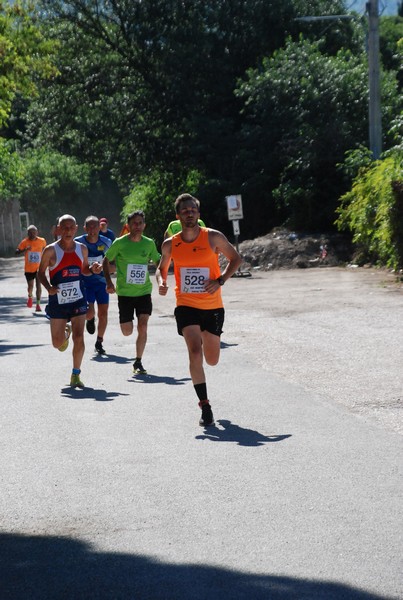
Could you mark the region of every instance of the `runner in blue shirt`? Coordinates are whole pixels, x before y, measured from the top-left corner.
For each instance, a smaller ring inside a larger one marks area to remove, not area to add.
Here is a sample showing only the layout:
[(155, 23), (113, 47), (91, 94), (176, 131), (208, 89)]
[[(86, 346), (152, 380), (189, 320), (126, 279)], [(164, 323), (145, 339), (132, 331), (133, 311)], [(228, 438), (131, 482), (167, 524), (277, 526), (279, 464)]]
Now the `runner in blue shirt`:
[[(89, 334), (95, 334), (95, 302), (97, 303), (98, 323), (97, 339), (95, 345), (95, 350), (100, 354), (106, 354), (103, 345), (103, 340), (107, 325), (109, 301), (109, 295), (106, 291), (106, 281), (103, 272), (83, 277), (89, 307), (86, 318), (86, 328)], [(74, 239), (79, 242), (85, 245), (88, 249), (88, 261), (90, 266), (94, 262), (102, 262), (106, 252), (112, 243), (110, 239), (100, 234), (100, 225), (98, 217), (91, 215), (85, 219), (84, 228), (86, 234)]]

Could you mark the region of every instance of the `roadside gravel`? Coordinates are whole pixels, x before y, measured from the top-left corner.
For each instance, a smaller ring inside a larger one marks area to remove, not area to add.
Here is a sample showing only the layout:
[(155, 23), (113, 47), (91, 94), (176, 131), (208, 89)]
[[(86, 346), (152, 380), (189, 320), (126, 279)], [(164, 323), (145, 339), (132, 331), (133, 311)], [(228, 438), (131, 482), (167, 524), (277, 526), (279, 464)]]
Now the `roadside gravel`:
[(273, 376), (301, 385), (306, 389), (344, 406), (361, 418), (375, 420), (380, 427), (403, 434), (402, 374), (403, 356), (402, 332), (403, 316), (403, 286), (391, 272), (372, 269), (335, 267), (331, 268), (278, 270), (266, 272), (254, 272), (251, 278), (233, 278), (226, 287), (224, 293), (227, 316), (225, 330), (232, 336), (238, 335), (242, 351), (255, 357), (256, 361)]

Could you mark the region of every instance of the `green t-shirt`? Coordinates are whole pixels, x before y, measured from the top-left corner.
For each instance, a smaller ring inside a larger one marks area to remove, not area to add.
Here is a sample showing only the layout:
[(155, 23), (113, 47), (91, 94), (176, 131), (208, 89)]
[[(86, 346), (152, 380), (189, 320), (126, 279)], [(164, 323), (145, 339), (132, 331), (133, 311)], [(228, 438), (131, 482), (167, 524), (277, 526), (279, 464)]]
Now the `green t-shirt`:
[(117, 295), (124, 296), (139, 297), (147, 294), (151, 294), (152, 286), (148, 271), (148, 262), (159, 263), (160, 255), (153, 240), (144, 236), (137, 243), (130, 240), (129, 235), (125, 235), (116, 239), (108, 250), (105, 255), (109, 261), (114, 261), (116, 265), (116, 273), (117, 277), (116, 288)]
[[(179, 220), (175, 220), (175, 221), (170, 222), (167, 228), (167, 233), (168, 237), (172, 237), (174, 235), (178, 233), (182, 230), (182, 226)], [(204, 223), (201, 219), (198, 219), (198, 225), (202, 227), (206, 227)]]

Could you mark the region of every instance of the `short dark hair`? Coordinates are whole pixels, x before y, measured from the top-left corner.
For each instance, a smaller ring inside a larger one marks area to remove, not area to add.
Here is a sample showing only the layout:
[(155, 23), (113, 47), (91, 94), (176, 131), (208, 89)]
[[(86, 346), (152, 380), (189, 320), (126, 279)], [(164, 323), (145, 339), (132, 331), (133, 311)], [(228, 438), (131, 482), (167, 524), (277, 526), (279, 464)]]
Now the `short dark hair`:
[(100, 223), (99, 222), (99, 218), (97, 216), (93, 215), (90, 215), (86, 217), (84, 225), (88, 224), (87, 223), (92, 221)]
[(176, 199), (174, 204), (176, 213), (178, 213), (180, 209), (180, 205), (185, 202), (192, 201), (196, 203), (199, 212), (200, 210), (200, 201), (196, 198), (190, 194), (186, 193), (179, 195)]
[(142, 217), (142, 218), (145, 223), (145, 215), (144, 211), (140, 210), (135, 210), (127, 216), (127, 222), (128, 224), (130, 220), (135, 217), (138, 216)]

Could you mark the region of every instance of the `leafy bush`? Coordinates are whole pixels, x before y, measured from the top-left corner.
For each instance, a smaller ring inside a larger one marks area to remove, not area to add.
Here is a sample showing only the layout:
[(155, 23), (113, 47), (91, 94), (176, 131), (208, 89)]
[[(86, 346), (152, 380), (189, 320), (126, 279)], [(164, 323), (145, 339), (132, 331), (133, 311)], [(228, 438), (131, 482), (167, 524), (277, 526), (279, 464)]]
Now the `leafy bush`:
[(339, 229), (349, 229), (353, 234), (353, 242), (357, 244), (366, 259), (388, 267), (397, 268), (403, 265), (403, 201), (401, 197), (401, 186), (403, 179), (403, 152), (397, 149), (382, 160), (376, 161), (360, 169), (353, 182), (352, 189), (341, 197), (341, 203), (337, 211), (339, 216), (336, 222)]
[(171, 173), (154, 171), (147, 176), (142, 177), (133, 187), (130, 193), (124, 199), (124, 207), (122, 211), (122, 217), (126, 221), (127, 215), (136, 210), (143, 210), (146, 217), (147, 228), (144, 234), (158, 241), (162, 239), (168, 223), (175, 218), (173, 205), (176, 198), (180, 193), (186, 193), (196, 194), (203, 180), (202, 174), (195, 170), (191, 170), (178, 177)]
[(34, 97), (37, 93), (37, 78), (50, 79), (58, 73), (52, 62), (57, 43), (46, 39), (37, 22), (37, 14), (32, 3), (5, 2), (0, 4), (0, 126), (4, 126), (9, 118), (14, 99), (19, 94), (25, 97)]
[(81, 163), (76, 159), (51, 150), (39, 149), (29, 151), (23, 155), (22, 177), (19, 183), (19, 197), (22, 208), (30, 213), (31, 218), (36, 220), (43, 229), (45, 223), (53, 223), (57, 216), (75, 211), (80, 204), (80, 195), (89, 189), (91, 172), (89, 166)]
[(21, 179), (22, 171), (22, 162), (19, 155), (12, 147), (12, 143), (1, 138), (0, 139), (0, 202), (9, 200), (11, 198), (17, 198), (18, 196), (19, 183)]

